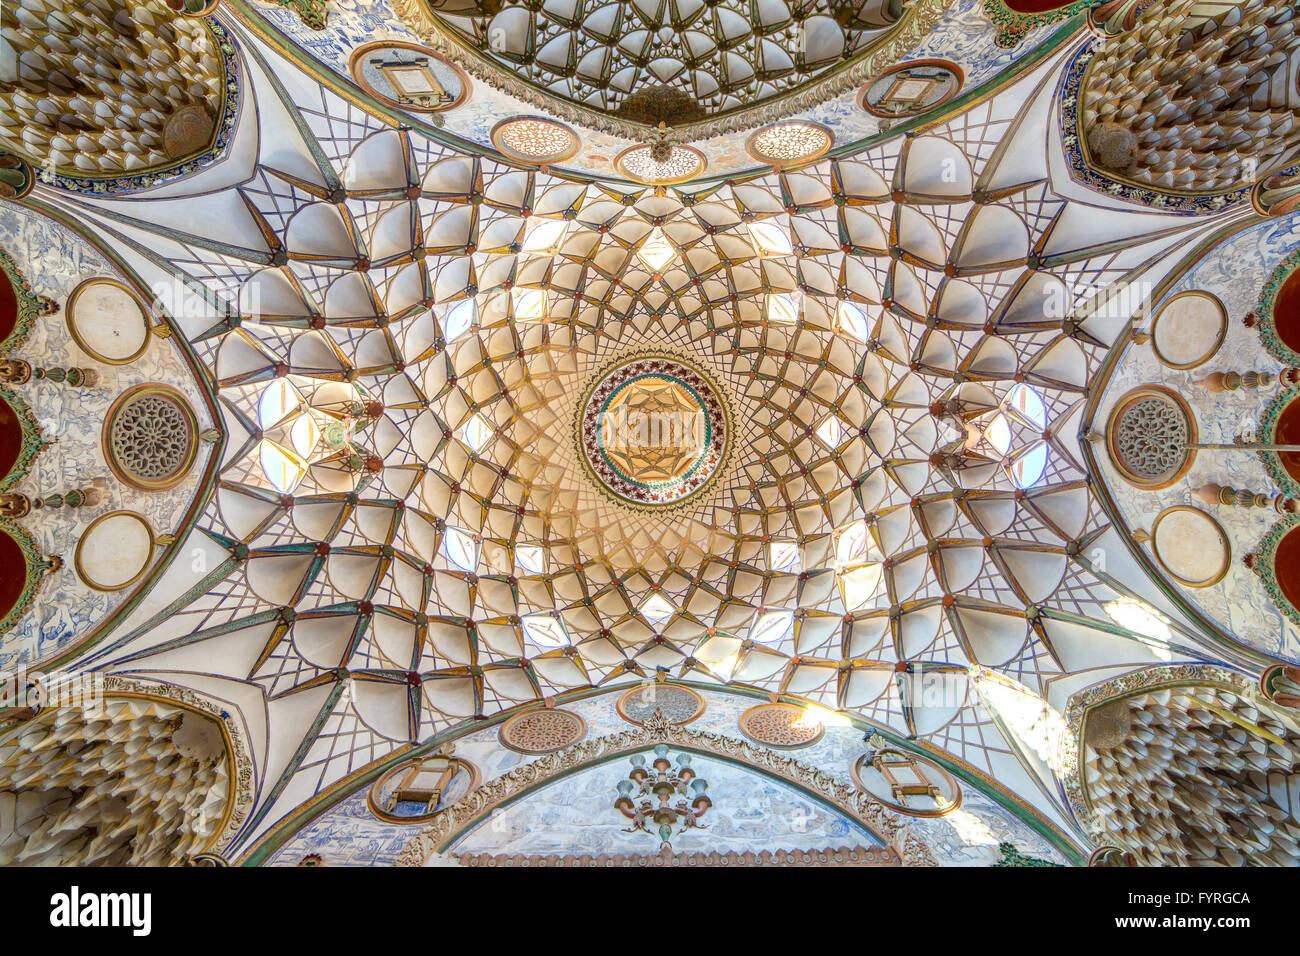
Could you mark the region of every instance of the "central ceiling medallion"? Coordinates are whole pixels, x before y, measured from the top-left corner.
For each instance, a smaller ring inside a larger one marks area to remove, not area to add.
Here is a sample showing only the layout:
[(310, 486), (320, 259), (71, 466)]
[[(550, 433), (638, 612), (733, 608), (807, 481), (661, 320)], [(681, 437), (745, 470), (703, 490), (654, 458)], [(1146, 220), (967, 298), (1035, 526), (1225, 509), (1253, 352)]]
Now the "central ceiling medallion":
[(718, 472), (730, 449), (729, 416), (720, 392), (702, 371), (673, 357), (645, 356), (622, 362), (596, 376), (579, 411), (578, 442), (584, 462), (594, 480), (620, 500), (637, 505), (656, 507), (676, 504), (701, 492)]

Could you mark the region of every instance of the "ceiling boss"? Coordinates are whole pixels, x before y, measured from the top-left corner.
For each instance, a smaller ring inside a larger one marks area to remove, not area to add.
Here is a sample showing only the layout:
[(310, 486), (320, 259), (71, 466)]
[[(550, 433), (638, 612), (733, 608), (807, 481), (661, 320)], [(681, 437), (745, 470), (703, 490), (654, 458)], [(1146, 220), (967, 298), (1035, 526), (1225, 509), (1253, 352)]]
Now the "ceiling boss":
[(676, 359), (648, 357), (621, 364), (597, 378), (581, 408), (578, 440), (585, 464), (598, 483), (620, 499), (642, 505), (672, 505), (698, 493), (708, 485), (729, 452), (728, 413), (716, 387), (698, 370)]

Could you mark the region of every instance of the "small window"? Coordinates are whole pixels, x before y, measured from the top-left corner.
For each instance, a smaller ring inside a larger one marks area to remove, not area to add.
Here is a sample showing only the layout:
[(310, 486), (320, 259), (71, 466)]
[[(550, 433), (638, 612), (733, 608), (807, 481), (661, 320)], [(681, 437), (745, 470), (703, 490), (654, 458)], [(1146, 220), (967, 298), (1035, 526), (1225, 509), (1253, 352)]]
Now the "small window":
[(535, 646), (547, 650), (551, 650), (561, 647), (568, 646), (571, 642), (562, 621), (551, 615), (540, 614), (524, 616), (520, 621), (526, 639)]
[(672, 604), (659, 594), (654, 594), (641, 607), (640, 612), (645, 619), (652, 623), (658, 623), (666, 620), (676, 613), (676, 609)]
[(443, 330), (446, 340), (450, 342), (467, 332), (477, 321), (477, 302), (473, 299), (466, 299), (454, 305), (445, 313)]
[(766, 646), (776, 646), (794, 633), (794, 615), (792, 611), (786, 610), (778, 610), (760, 614), (750, 629), (749, 638), (756, 643)]
[(261, 467), (268, 480), (281, 493), (289, 494), (294, 491), (306, 475), (307, 464), (293, 452), (274, 442), (264, 439), (260, 445), (259, 454)]
[(513, 314), (517, 320), (526, 321), (538, 321), (546, 318), (548, 303), (546, 292), (542, 290), (516, 287), (511, 290)]
[(568, 228), (568, 222), (564, 220), (555, 220), (532, 218), (521, 246), (521, 250), (526, 253), (548, 253), (555, 254)]
[(797, 542), (787, 541), (774, 541), (769, 544), (769, 561), (770, 569), (775, 572), (799, 572), (802, 568), (800, 551)]
[(828, 447), (833, 449), (838, 448), (844, 439), (844, 429), (838, 417), (834, 415), (830, 415), (817, 427), (814, 433), (817, 438)]
[(481, 415), (475, 414), (462, 427), (460, 434), (461, 440), (476, 454), (488, 441), (494, 433), (494, 429)]
[(859, 305), (846, 301), (841, 301), (838, 306), (837, 313), (837, 323), (840, 329), (848, 335), (862, 342), (866, 342), (870, 337), (870, 327), (866, 313)]
[(268, 429), (282, 421), (302, 404), (302, 397), (295, 387), (283, 379), (276, 379), (263, 391), (258, 407), (258, 419), (263, 429)]
[(471, 573), (476, 569), (478, 558), (478, 545), (473, 535), (466, 531), (455, 528), (447, 528), (443, 540), (443, 551), (448, 560), (460, 570)]
[(517, 569), (527, 575), (546, 573), (546, 552), (542, 547), (534, 545), (520, 545), (515, 547), (515, 564)]
[(795, 323), (799, 317), (799, 311), (795, 296), (791, 293), (769, 293), (766, 299), (766, 317), (769, 322), (785, 324)]
[(748, 224), (752, 243), (759, 256), (784, 256), (793, 254), (793, 245), (786, 230), (777, 221), (767, 221)]
[(655, 226), (637, 251), (638, 257), (654, 272), (660, 272), (676, 255), (675, 249), (669, 241), (661, 227)]
[(1042, 478), (1046, 468), (1048, 456), (1048, 444), (1044, 441), (1037, 443), (1021, 454), (1009, 465), (1007, 470), (1012, 480), (1018, 488), (1025, 489), (1032, 487)]

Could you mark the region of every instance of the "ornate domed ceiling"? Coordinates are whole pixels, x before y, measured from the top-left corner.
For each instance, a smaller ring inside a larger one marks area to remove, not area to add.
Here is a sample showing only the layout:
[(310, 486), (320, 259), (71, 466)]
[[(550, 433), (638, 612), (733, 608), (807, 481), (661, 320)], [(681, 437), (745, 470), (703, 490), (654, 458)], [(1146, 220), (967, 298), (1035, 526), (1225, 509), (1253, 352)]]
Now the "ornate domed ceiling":
[[(1085, 860), (1100, 847), (1147, 862), (1212, 860), (1196, 841), (1220, 825), (1208, 809), (1178, 842), (1144, 831), (1119, 793), (1166, 778), (1171, 764), (1134, 764), (1146, 726), (1163, 740), (1191, 726), (1201, 752), (1231, 767), (1242, 744), (1222, 722), (1255, 722), (1286, 763), (1299, 635), (1269, 643), (1248, 609), (1291, 593), (1254, 532), (1192, 502), (1224, 414), (1187, 376), (1202, 341), (1250, 383), (1293, 382), (1234, 299), (1232, 335), (1211, 267), (1254, 239), (1276, 258), (1294, 195), (1283, 86), (1294, 83), (1289, 16), (1267, 3), (1181, 5), (1178, 19), (1128, 6), (1019, 13), (995, 3), (920, 4), (546, 3), (223, 3), (175, 13), (174, 43), (200, 53), (214, 36), (233, 61), (229, 136), (186, 170), (144, 161), (150, 175), (82, 182), (14, 142), (0, 236), (13, 256), (33, 261), (53, 221), (93, 248), (175, 354), (137, 383), (108, 331), (65, 319), (106, 374), (95, 379), (108, 427), (101, 464), (126, 489), (114, 511), (135, 513), (192, 449), (173, 438), (208, 428), (205, 475), (156, 516), (177, 558), (145, 563), (132, 598), (84, 640), (22, 649), (32, 666), (63, 658), (156, 710), (178, 735), (177, 707), (201, 713), (225, 742), (194, 769), (223, 788), (167, 845), (209, 861), (480, 863), (521, 854), (564, 865), (582, 856), (581, 815), (623, 827), (637, 818), (638, 767), (662, 759), (684, 798), (671, 848), (633, 826), (622, 859), (713, 851), (726, 866), (763, 850), (794, 866), (819, 853), (853, 865)], [(1268, 44), (1266, 96), (1221, 59), (1237, 99), (1265, 112), (1238, 137), (1230, 176), (1206, 173), (1205, 123), (1168, 116), (1178, 97), (1132, 103), (1122, 91), (1143, 80), (1124, 43), (1098, 37), (1130, 30), (1167, 33), (1163, 63), (1181, 63), (1201, 45)], [(747, 845), (725, 822), (765, 781), (817, 823), (816, 838), (773, 832)], [(520, 809), (541, 793), (562, 812), (544, 835)], [(1235, 796), (1224, 813), (1248, 827), (1253, 813)], [(512, 837), (479, 827), (497, 806)], [(492, 71), (514, 72), (524, 88), (493, 88)], [(206, 93), (199, 82), (171, 91), (177, 105)], [(0, 712), (35, 733), (35, 709)], [(699, 817), (720, 821), (716, 844), (696, 832)], [(1180, 768), (1169, 798), (1197, 785)], [(1292, 852), (1285, 827), (1268, 861)]]
[(407, 18), (420, 25), (425, 18), (451, 29), (498, 64), (559, 97), (633, 121), (679, 125), (765, 102), (821, 77), (834, 68), (863, 54), (904, 18), (905, 5), (897, 0), (853, 0), (832, 4), (787, 4), (778, 0), (755, 7), (746, 2), (691, 0), (632, 2), (459, 3), (454, 0), (404, 0)]

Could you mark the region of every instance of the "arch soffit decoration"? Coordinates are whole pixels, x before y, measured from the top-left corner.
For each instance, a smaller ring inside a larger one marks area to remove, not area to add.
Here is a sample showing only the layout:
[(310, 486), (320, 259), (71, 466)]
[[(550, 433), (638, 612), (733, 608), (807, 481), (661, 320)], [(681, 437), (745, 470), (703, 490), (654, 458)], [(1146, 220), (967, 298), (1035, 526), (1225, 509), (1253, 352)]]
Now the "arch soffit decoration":
[[(489, 727), (495, 727), (537, 705), (532, 703), (515, 707), (388, 756), (334, 784), (268, 830), (238, 854), (238, 865), (260, 866), (299, 831), (355, 793), (369, 787), (385, 773), (405, 763), (434, 754), (442, 746)], [(1075, 835), (1066, 833), (992, 778), (958, 758), (923, 741), (904, 739), (889, 729), (853, 714), (844, 714), (855, 730), (877, 734), (892, 746), (931, 760), (965, 784), (977, 789), (1035, 831), (1072, 862), (1082, 865), (1087, 859)], [(666, 742), (695, 753), (727, 759), (727, 755), (655, 738), (568, 768), (526, 787), (526, 792), (587, 767)], [(739, 686), (726, 688), (685, 680), (675, 680), (670, 683), (693, 690), (707, 701), (711, 692), (769, 702), (771, 695)], [(592, 690), (582, 690), (555, 696), (555, 706), (567, 706), (613, 694), (619, 696), (640, 685), (621, 683)], [(740, 760), (730, 761), (800, 789), (838, 813), (848, 812), (816, 791), (805, 790), (795, 782)], [(798, 752), (769, 752), (756, 745), (704, 731), (692, 731), (766, 752), (776, 761), (796, 758)], [(588, 738), (573, 747), (540, 757), (532, 763), (566, 754), (616, 735)], [(816, 703), (793, 695), (782, 695), (777, 702), (805, 706)], [(525, 795), (521, 791), (481, 812), (482, 816)], [(466, 799), (504, 778), (497, 777), (478, 787)], [(866, 801), (874, 803), (866, 792), (855, 791)], [(467, 823), (457, 829), (461, 833), (474, 824)], [(674, 730), (690, 729), (681, 725), (671, 725)], [(825, 770), (809, 768), (824, 777)], [(847, 765), (843, 770), (847, 781), (849, 771)], [(880, 832), (863, 822), (871, 832)]]
[[(248, 30), (295, 63), (315, 81), (389, 124), (410, 127), (438, 142), (451, 145), (471, 155), (489, 156), (497, 162), (526, 170), (535, 169), (536, 165), (519, 161), (487, 145), (449, 135), (439, 124), (441, 115), (408, 112), (389, 106), (294, 43), (254, 8), (239, 2), (222, 7)], [(1096, 0), (1079, 0), (1065, 8), (1033, 17), (1047, 18), (1029, 24), (1026, 29), (1067, 20), (1054, 33), (979, 86), (960, 90), (957, 96), (866, 138), (836, 144), (822, 159), (858, 153), (878, 143), (937, 124), (985, 100), (1021, 78), (1070, 41), (1086, 21), (1086, 8)], [(611, 122), (633, 125), (571, 105), (540, 92), (524, 95), (525, 102), (544, 110), (548, 117), (602, 131)], [(296, 11), (306, 25), (322, 31), (328, 25), (324, 0), (270, 0)], [(608, 182), (645, 189), (646, 185), (606, 172), (597, 174), (547, 165), (547, 174), (580, 182)], [(814, 96), (810, 103), (769, 116), (770, 103), (746, 125), (737, 125), (735, 129), (749, 131), (782, 117), (797, 118), (799, 110), (836, 94), (830, 92)], [(743, 182), (748, 178), (766, 175), (772, 167), (764, 165), (747, 170), (704, 174), (692, 180), (693, 185), (721, 181)], [(666, 132), (668, 143), (684, 143), (724, 133), (706, 129), (707, 122)], [(649, 127), (625, 130), (629, 139), (640, 141), (660, 140)], [(865, 84), (891, 64), (885, 61), (876, 72), (861, 76), (844, 88), (849, 89)], [(1014, 47), (1024, 34), (1003, 32), (998, 39), (999, 45)], [(455, 51), (461, 58), (474, 57), (448, 40), (448, 50), (434, 50), (448, 55)], [(730, 119), (739, 124), (749, 113), (735, 113)], [(904, 64), (905, 47), (896, 60)], [(803, 162), (784, 167), (788, 170), (797, 169)], [(1000, 4), (1002, 0), (985, 0), (989, 4)], [(459, 66), (462, 60), (450, 57)]]
[(1083, 750), (1089, 715), (1105, 705), (1134, 696), (1172, 688), (1203, 687), (1227, 690), (1264, 710), (1272, 706), (1262, 695), (1259, 682), (1218, 665), (1178, 664), (1156, 666), (1101, 682), (1076, 693), (1068, 702), (1064, 711), (1065, 725), (1062, 777), (1063, 786), (1074, 816), (1091, 832), (1097, 832), (1096, 819), (1089, 800), (1083, 774)]
[(780, 754), (755, 745), (718, 734), (670, 724), (658, 712), (645, 725), (585, 741), (522, 765), (480, 787), (436, 815), (399, 854), (397, 866), (419, 866), (433, 853), (441, 851), (496, 810), (525, 798), (541, 787), (585, 769), (664, 743), (679, 750), (727, 761), (792, 787), (863, 826), (896, 853), (902, 866), (937, 866), (928, 846), (908, 829), (905, 821), (866, 794), (787, 754)]

